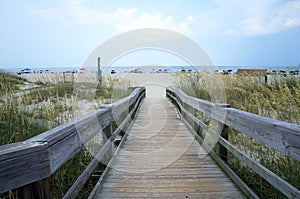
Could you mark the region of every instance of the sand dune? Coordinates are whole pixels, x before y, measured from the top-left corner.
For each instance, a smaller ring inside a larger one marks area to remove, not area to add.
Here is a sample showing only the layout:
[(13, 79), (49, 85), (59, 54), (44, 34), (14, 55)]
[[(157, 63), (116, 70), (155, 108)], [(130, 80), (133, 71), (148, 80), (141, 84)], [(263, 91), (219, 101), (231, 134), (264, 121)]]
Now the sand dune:
[[(134, 87), (138, 86), (142, 86), (146, 87), (147, 91), (146, 96), (152, 98), (160, 98), (165, 96), (165, 88), (173, 85), (176, 78), (174, 73), (119, 73), (115, 74), (104, 74), (103, 77), (112, 77), (125, 79), (130, 81), (130, 86)], [(77, 82), (83, 81), (96, 82), (97, 77), (97, 73), (79, 73), (73, 74), (69, 73), (64, 76), (63, 73), (45, 73), (41, 74), (24, 74), (20, 76), (26, 78), (33, 82), (53, 83), (57, 83), (67, 81), (72, 81), (73, 76), (74, 74), (74, 81)]]

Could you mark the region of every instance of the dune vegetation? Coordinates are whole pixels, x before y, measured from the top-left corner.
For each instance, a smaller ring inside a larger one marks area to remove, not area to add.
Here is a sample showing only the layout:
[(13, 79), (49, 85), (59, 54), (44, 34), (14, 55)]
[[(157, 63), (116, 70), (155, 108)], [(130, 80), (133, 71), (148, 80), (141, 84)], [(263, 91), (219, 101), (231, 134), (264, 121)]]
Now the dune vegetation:
[[(127, 88), (130, 86), (128, 82), (119, 78), (113, 77), (103, 78), (101, 87), (92, 85), (93, 94), (87, 96), (84, 90), (79, 89), (84, 85), (89, 85), (82, 80), (79, 80), (80, 87), (75, 85), (75, 82), (64, 82), (61, 75), (57, 75), (54, 83), (45, 82), (41, 81), (31, 82), (24, 78), (0, 71), (0, 79), (1, 77), (0, 87), (0, 145), (4, 145), (25, 140), (83, 115), (98, 108), (106, 102), (110, 103), (126, 96), (131, 92)], [(60, 168), (49, 180), (50, 186), (51, 198), (61, 198), (88, 164), (93, 157), (87, 149), (83, 149)], [(85, 198), (88, 196), (96, 181), (91, 179), (85, 186), (78, 197)], [(19, 198), (17, 190), (13, 190), (7, 193), (0, 194), (0, 198)], [(100, 164), (96, 172), (101, 173), (106, 166)]]
[[(220, 102), (229, 104), (234, 108), (283, 121), (299, 125), (300, 123), (300, 78), (297, 76), (269, 76), (266, 83), (264, 77), (256, 76), (241, 76), (235, 74), (231, 75), (209, 74), (187, 74), (179, 73), (177, 76), (177, 85), (189, 95), (206, 100), (216, 102), (211, 97), (208, 87), (209, 82), (213, 82), (217, 80), (222, 83), (223, 89), (226, 96), (225, 101)], [(252, 158), (257, 161), (294, 186), (300, 189), (300, 163), (273, 149), (264, 145), (257, 141), (247, 136), (232, 129), (229, 130), (229, 141), (246, 153)], [(260, 198), (284, 198), (286, 197), (246, 166), (230, 154), (228, 164), (248, 185)]]

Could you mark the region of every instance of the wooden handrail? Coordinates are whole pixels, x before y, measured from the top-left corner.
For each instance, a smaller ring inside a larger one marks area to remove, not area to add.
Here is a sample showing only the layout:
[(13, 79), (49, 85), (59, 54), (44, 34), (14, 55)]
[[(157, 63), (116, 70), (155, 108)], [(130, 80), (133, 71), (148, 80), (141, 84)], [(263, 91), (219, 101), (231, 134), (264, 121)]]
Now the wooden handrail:
[[(123, 121), (129, 114), (132, 118), (141, 100), (145, 95), (145, 87), (136, 87), (131, 95), (116, 102), (108, 106), (101, 107), (100, 109), (95, 111), (80, 118), (62, 125), (22, 142), (21, 142), (0, 146), (0, 193), (3, 193), (19, 187), (43, 180), (49, 177), (67, 161), (83, 148), (86, 143), (100, 133), (103, 132), (107, 135), (114, 135), (114, 140), (116, 136), (113, 132), (105, 132), (105, 129), (109, 129), (114, 121), (117, 120)], [(115, 141), (111, 139), (108, 141), (112, 142)], [(123, 122), (120, 126), (124, 126)], [(116, 129), (120, 132), (120, 128)]]
[[(127, 130), (125, 126), (133, 121), (131, 120), (130, 122), (130, 119), (134, 117), (142, 99), (143, 98), (145, 97), (145, 93), (141, 94), (143, 95), (138, 95), (139, 97), (135, 99), (136, 101), (132, 103), (132, 104), (136, 105), (134, 107), (125, 118), (122, 118), (123, 121), (113, 133), (111, 127), (107, 127), (106, 130), (108, 130), (108, 132), (103, 132), (110, 135), (99, 152), (95, 155), (95, 157), (86, 168), (78, 178), (76, 181), (64, 196), (63, 199), (74, 198), (78, 194), (84, 184), (88, 179), (88, 175), (89, 177), (95, 169), (97, 165), (104, 157), (107, 154), (111, 147), (115, 139), (120, 133), (121, 131), (125, 131)], [(109, 161), (112, 157), (112, 154), (108, 154), (109, 156), (109, 160), (105, 163), (109, 163)]]
[[(220, 131), (224, 131), (225, 135), (217, 136), (220, 134), (210, 129), (207, 132), (218, 139), (218, 143), (225, 151), (221, 151), (216, 155), (207, 145), (203, 146), (209, 151), (211, 151), (212, 156), (244, 192), (250, 197), (257, 197), (226, 164), (226, 159), (224, 156), (228, 150), (236, 157), (252, 169), (289, 198), (300, 198), (300, 191), (296, 188), (251, 158), (245, 153), (241, 151), (231, 144), (226, 137), (226, 133), (223, 129), (229, 127), (247, 135), (264, 144), (300, 162), (300, 126), (257, 115), (232, 108), (228, 106), (217, 104), (189, 96), (182, 91), (181, 89), (173, 87), (167, 87), (167, 96), (176, 103), (186, 124), (194, 131), (196, 126), (209, 129), (207, 125), (193, 114), (196, 111), (202, 112), (217, 121), (218, 121), (221, 127)], [(201, 143), (203, 140), (195, 131), (195, 136)], [(187, 121), (192, 119), (192, 124)], [(189, 111), (188, 109), (192, 109), (194, 111)], [(222, 156), (223, 161), (219, 156)]]

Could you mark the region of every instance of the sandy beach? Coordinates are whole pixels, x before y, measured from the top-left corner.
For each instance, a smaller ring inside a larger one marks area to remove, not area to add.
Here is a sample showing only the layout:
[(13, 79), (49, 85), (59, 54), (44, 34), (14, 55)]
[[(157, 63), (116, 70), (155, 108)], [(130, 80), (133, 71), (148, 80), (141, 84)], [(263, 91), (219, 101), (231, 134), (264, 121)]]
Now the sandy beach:
[(130, 81), (130, 85), (133, 86), (141, 86), (146, 87), (146, 96), (149, 98), (164, 98), (166, 95), (166, 87), (174, 85), (175, 78), (175, 74), (169, 73), (126, 73), (122, 74), (113, 74), (115, 75), (122, 78)]
[[(129, 82), (131, 87), (142, 86), (146, 87), (147, 93), (146, 92), (147, 97), (154, 98), (160, 98), (165, 96), (165, 88), (174, 84), (176, 78), (174, 73), (152, 73), (125, 73), (107, 74), (103, 74), (103, 78), (109, 77), (126, 80)], [(61, 73), (48, 73), (36, 74), (32, 73), (20, 75), (20, 76), (25, 78), (32, 82), (36, 82), (54, 84), (61, 82), (68, 81), (72, 81), (74, 75), (74, 82), (83, 82), (81, 81), (95, 82), (97, 78), (97, 73), (86, 73), (74, 73), (76, 74), (68, 73), (65, 74)]]

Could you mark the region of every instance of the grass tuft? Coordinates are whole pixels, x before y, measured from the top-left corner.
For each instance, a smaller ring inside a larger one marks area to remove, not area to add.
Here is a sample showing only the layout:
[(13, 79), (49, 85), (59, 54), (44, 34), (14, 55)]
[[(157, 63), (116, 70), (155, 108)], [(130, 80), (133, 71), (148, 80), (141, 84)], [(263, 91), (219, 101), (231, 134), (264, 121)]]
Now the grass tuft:
[[(214, 102), (209, 95), (208, 85), (210, 81), (215, 81), (217, 77), (223, 82), (226, 95), (226, 103), (231, 105), (234, 108), (275, 119), (299, 125), (300, 123), (300, 78), (297, 76), (270, 76), (267, 83), (260, 76), (216, 75), (199, 74), (193, 75), (187, 75), (182, 73), (177, 75), (178, 78), (177, 85), (188, 94), (195, 97)], [(272, 149), (249, 137), (230, 128), (229, 141), (238, 148), (246, 153), (252, 158), (300, 190), (300, 163), (285, 155)], [(231, 155), (228, 161), (228, 165), (254, 190), (259, 197), (264, 198), (285, 198), (285, 196), (269, 184), (263, 179)], [(202, 114), (197, 115), (208, 123), (207, 118)]]
[[(5, 81), (0, 81), (0, 145), (23, 141), (48, 130), (62, 124), (72, 120), (88, 112), (100, 107), (103, 103), (108, 102), (110, 103), (126, 96), (130, 93), (129, 86), (129, 82), (115, 77), (111, 77), (103, 78), (103, 84), (98, 89), (94, 87), (94, 93), (84, 92), (95, 85), (79, 80), (81, 87), (76, 87), (73, 82), (64, 83), (60, 78), (56, 79), (54, 84), (48, 83), (46, 84), (41, 82), (35, 83), (27, 80), (4, 72), (0, 72), (0, 78)], [(50, 184), (51, 198), (61, 198), (88, 164), (93, 157), (88, 150), (84, 148), (65, 164), (55, 173), (50, 178)], [(91, 178), (78, 197), (86, 199), (96, 182), (96, 181)], [(17, 190), (13, 190), (3, 194), (0, 194), (0, 198), (19, 198)], [(101, 173), (105, 167), (99, 163), (97, 171)], [(25, 89), (20, 88), (24, 85), (31, 85)], [(83, 87), (87, 88), (80, 90)]]

